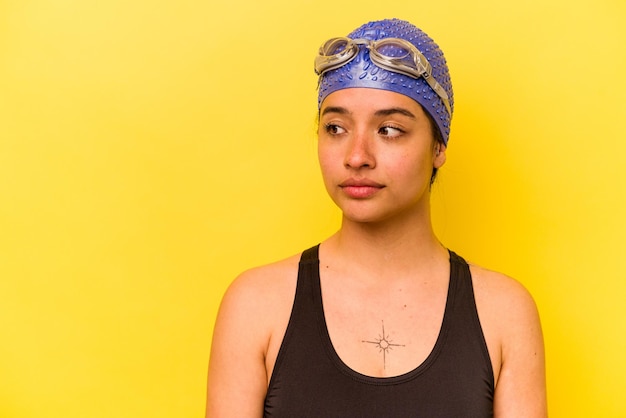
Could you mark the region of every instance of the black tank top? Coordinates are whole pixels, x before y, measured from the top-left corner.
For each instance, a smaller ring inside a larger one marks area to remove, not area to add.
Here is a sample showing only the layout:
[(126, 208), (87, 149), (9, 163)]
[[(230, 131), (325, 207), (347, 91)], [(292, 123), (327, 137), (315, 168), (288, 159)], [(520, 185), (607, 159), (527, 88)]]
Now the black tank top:
[(326, 325), (322, 303), (319, 270), (318, 245), (303, 253), (300, 261), (295, 299), (289, 323), (277, 357), (265, 401), (264, 417), (297, 418), (409, 417), (432, 418), (479, 418), (493, 416), (494, 377), (491, 363), (476, 309), (469, 265), (461, 258), (450, 250), (450, 279), (445, 310), (441, 328), (433, 349), (424, 362), (412, 371), (395, 377), (380, 378), (363, 375), (351, 369), (339, 358), (332, 345)]

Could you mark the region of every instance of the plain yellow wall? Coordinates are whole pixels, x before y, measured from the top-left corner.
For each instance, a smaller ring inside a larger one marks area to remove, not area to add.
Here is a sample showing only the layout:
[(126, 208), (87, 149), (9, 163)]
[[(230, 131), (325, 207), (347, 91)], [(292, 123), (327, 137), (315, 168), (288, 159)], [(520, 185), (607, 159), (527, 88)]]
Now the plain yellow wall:
[(454, 82), (456, 106), (448, 158), (433, 192), (435, 226), (444, 243), (470, 260), (515, 276), (533, 292), (541, 311), (546, 340), (550, 413), (554, 417), (625, 417), (626, 351), (625, 179), (626, 63), (626, 4), (621, 0), (477, 0), (407, 1), (155, 0), (5, 0), (0, 2), (0, 418), (60, 417), (199, 417), (203, 415), (206, 370), (212, 327), (221, 294), (241, 270), (293, 254), (327, 237), (338, 225), (339, 215), (322, 188), (315, 155), (316, 80), (311, 64), (319, 43), (332, 36), (342, 35), (366, 21), (391, 16), (411, 20), (436, 39), (446, 53)]

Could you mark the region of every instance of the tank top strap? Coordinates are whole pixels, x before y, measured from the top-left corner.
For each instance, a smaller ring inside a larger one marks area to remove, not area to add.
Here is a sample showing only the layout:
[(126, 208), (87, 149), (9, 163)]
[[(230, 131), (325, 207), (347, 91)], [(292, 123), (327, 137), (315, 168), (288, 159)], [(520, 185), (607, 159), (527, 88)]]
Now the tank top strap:
[(304, 347), (314, 347), (319, 340), (319, 317), (324, 314), (321, 305), (321, 290), (319, 276), (318, 244), (302, 252), (299, 263), (295, 295), (289, 322), (281, 346), (277, 355), (276, 361), (269, 385), (269, 391), (277, 385), (277, 380), (285, 358), (291, 350), (299, 355)]
[(471, 341), (475, 346), (475, 353), (478, 353), (482, 358), (482, 365), (484, 365), (484, 375), (487, 376), (491, 391), (495, 385), (493, 379), (493, 371), (487, 345), (480, 321), (476, 304), (472, 277), (469, 264), (460, 256), (449, 250), (450, 256), (450, 266), (451, 270), (450, 279), (450, 293), (452, 294), (450, 310), (450, 323), (454, 325), (455, 333), (458, 337), (456, 344), (461, 344), (465, 341)]
[(470, 277), (469, 265), (468, 264), (461, 256), (457, 255), (454, 251), (450, 250), (448, 250), (450, 256), (450, 260), (451, 264), (456, 266), (456, 267), (461, 269), (457, 272), (460, 274), (465, 278)]
[(460, 256), (451, 250), (448, 250), (450, 257), (450, 283), (449, 296), (458, 303), (458, 297), (465, 298), (464, 302), (474, 305), (473, 287), (471, 274), (468, 263)]
[(319, 260), (319, 248), (320, 244), (318, 244), (302, 252), (300, 260), (300, 264), (304, 264), (312, 262), (318, 262)]
[(321, 298), (321, 289), (319, 269), (319, 244), (318, 244), (304, 251), (303, 250), (299, 263), (295, 303), (294, 310), (300, 311), (299, 314), (316, 323), (323, 314)]
[(455, 316), (474, 315), (472, 308), (474, 305), (473, 287), (471, 274), (468, 263), (460, 256), (448, 249), (450, 257), (450, 279), (448, 297), (448, 301), (446, 309), (448, 314)]

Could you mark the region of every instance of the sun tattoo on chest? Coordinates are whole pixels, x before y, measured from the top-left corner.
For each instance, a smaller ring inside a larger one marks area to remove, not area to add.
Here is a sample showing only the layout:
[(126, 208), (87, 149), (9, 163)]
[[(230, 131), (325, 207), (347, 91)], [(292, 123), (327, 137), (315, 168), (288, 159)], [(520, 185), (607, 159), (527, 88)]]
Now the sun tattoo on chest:
[(384, 321), (381, 321), (382, 327), (382, 331), (375, 340), (362, 340), (363, 343), (371, 344), (378, 348), (379, 352), (383, 354), (383, 369), (386, 369), (386, 359), (387, 353), (393, 349), (393, 347), (404, 347), (404, 344), (397, 344), (393, 343), (388, 334), (385, 333)]

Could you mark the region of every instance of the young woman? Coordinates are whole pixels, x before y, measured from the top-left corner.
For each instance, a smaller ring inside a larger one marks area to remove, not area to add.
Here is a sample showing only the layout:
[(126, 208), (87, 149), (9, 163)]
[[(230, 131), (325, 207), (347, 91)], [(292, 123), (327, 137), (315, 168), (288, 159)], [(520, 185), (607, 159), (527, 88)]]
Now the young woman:
[(444, 55), (432, 39), (410, 23), (394, 19), (367, 23), (344, 38), (333, 38), (322, 46), (314, 64), (320, 76), (318, 154), (326, 189), (343, 214), (342, 223), (336, 234), (298, 256), (245, 272), (233, 282), (223, 299), (214, 332), (208, 379), (207, 417), (466, 417), (546, 417), (543, 340), (534, 300), (519, 283), (503, 275), (467, 263), (459, 256), (442, 246), (432, 230), (429, 201), (431, 184), (437, 171), (445, 162), (454, 99)]

